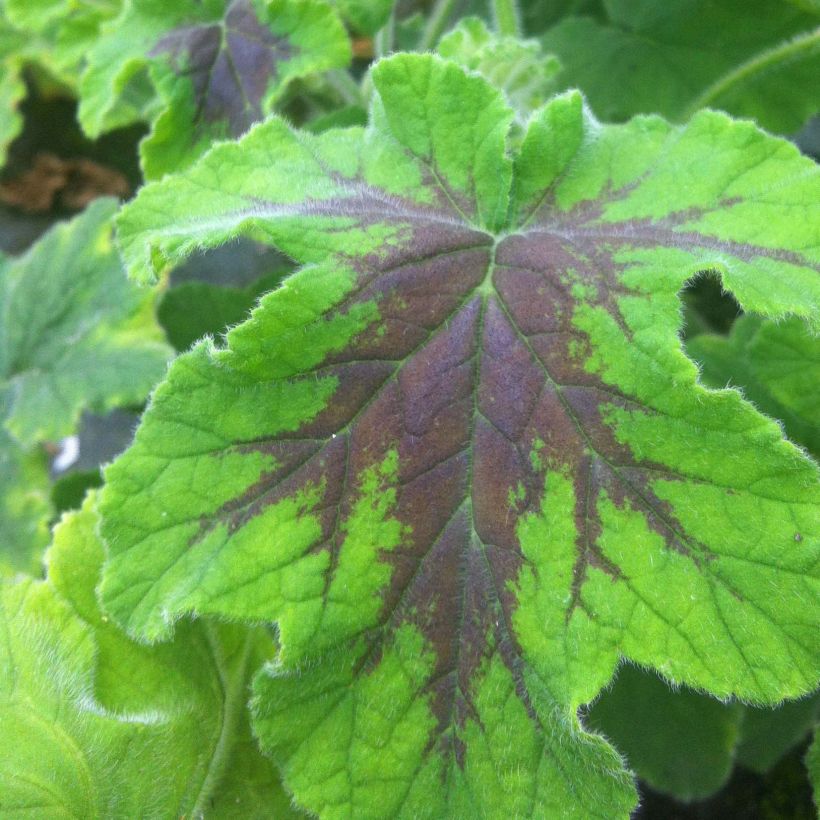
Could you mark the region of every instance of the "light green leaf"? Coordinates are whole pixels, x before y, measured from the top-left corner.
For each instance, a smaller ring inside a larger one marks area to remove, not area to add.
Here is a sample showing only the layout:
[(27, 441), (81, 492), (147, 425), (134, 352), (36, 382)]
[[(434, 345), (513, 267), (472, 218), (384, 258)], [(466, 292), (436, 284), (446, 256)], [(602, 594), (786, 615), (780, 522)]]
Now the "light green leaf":
[(176, 620), (190, 613), (278, 623), (281, 651), (255, 683), (255, 731), (279, 763), (298, 803), (324, 816), (453, 817), (543, 816), (626, 817), (636, 797), (619, 757), (600, 737), (585, 733), (576, 714), (608, 682), (621, 657), (713, 694), (769, 703), (813, 690), (820, 674), (816, 632), (819, 476), (815, 465), (736, 392), (704, 389), (679, 340), (680, 290), (698, 271), (713, 270), (745, 309), (776, 316), (820, 316), (820, 171), (793, 146), (715, 112), (705, 112), (683, 129), (651, 117), (604, 127), (585, 111), (579, 94), (560, 96), (534, 115), (518, 148), (506, 141), (513, 111), (484, 79), (431, 55), (402, 55), (381, 61), (372, 72), (375, 91), (369, 128), (307, 135), (272, 117), (236, 143), (219, 145), (185, 173), (145, 187), (119, 218), (119, 237), (131, 274), (146, 281), (192, 252), (244, 234), (270, 242), (304, 265), (217, 346), (206, 340), (178, 359), (154, 395), (132, 446), (106, 473), (102, 530), (111, 550), (100, 592), (113, 618), (142, 640), (167, 638)]
[(787, 435), (816, 455), (820, 455), (820, 429), (817, 409), (820, 405), (820, 338), (809, 330), (805, 322), (797, 318), (787, 319), (779, 322), (767, 321), (755, 316), (743, 316), (734, 323), (728, 337), (715, 334), (702, 334), (690, 340), (687, 345), (688, 353), (701, 364), (703, 382), (712, 387), (735, 387), (762, 412), (782, 421)]
[(602, 733), (625, 755), (628, 765), (652, 788), (686, 801), (708, 797), (725, 783), (732, 771), (734, 750), (744, 709), (739, 703), (729, 705), (688, 689), (673, 690), (655, 675), (626, 664), (620, 670), (611, 688), (605, 691), (591, 709), (585, 725)]
[(582, 88), (596, 114), (606, 120), (622, 120), (639, 112), (656, 112), (678, 121), (688, 118), (696, 109), (707, 107), (723, 109), (735, 115), (754, 118), (764, 127), (783, 134), (797, 131), (820, 107), (820, 34), (817, 17), (779, 0), (669, 0), (661, 5), (654, 0), (606, 0), (608, 22), (599, 22), (590, 17), (568, 17), (546, 33), (542, 41), (546, 51), (555, 53), (566, 69), (561, 78), (566, 85)]
[(72, 222), (56, 226), (19, 259), (0, 259), (0, 388), (7, 396), (4, 426), (26, 447), (43, 440), (56, 440), (73, 432), (82, 409), (101, 411), (117, 406), (141, 403), (161, 375), (171, 354), (152, 315), (153, 294), (127, 281), (112, 242), (111, 219), (118, 207), (114, 199), (99, 199)]
[(332, 0), (332, 4), (337, 7), (342, 15), (351, 25), (354, 30), (362, 34), (373, 34), (386, 23), (394, 4), (394, 0)]
[[(154, 120), (152, 132), (140, 148), (146, 177), (158, 177), (173, 169), (185, 167), (217, 140), (242, 134), (250, 125), (269, 113), (292, 79), (349, 63), (351, 46), (338, 16), (324, 0), (209, 0), (205, 3), (189, 0), (170, 4), (159, 0), (132, 0), (121, 16), (104, 29), (101, 38), (89, 56), (89, 66), (81, 82), (79, 120), (91, 137), (117, 126), (145, 118)], [(157, 98), (145, 88), (148, 75), (156, 89)]]
[(3, 717), (3, 743), (0, 752), (0, 813), (4, 817), (197, 817), (211, 807), (211, 796), (219, 794), (211, 817), (226, 816), (224, 796), (236, 794), (242, 817), (270, 817), (268, 807), (286, 803), (271, 763), (264, 762), (250, 744), (245, 715), (247, 676), (270, 649), (270, 641), (261, 632), (211, 624), (183, 625), (173, 643), (149, 648), (132, 643), (99, 612), (94, 590), (104, 552), (94, 530), (97, 518), (89, 501), (80, 512), (67, 515), (55, 532), (55, 542), (48, 555), (48, 580), (0, 581), (0, 711)]
[(18, 111), (18, 106), (25, 94), (25, 86), (19, 74), (18, 67), (13, 60), (0, 58), (0, 111), (2, 115), (0, 119), (0, 168), (5, 163), (7, 147), (22, 129), (22, 117)]
[(458, 26), (443, 38), (437, 48), (439, 54), (479, 73), (502, 91), (523, 122), (557, 90), (556, 76), (561, 68), (557, 59), (543, 54), (540, 44), (535, 40), (521, 40), (514, 37), (493, 35), (480, 18), (472, 17), (461, 20)]
[[(0, 576), (19, 571), (35, 573), (38, 569), (40, 556), (48, 541), (48, 523), (51, 512), (49, 500), (49, 481), (45, 454), (37, 449), (27, 452), (0, 427)], [(0, 412), (3, 406), (3, 398), (0, 394)]]

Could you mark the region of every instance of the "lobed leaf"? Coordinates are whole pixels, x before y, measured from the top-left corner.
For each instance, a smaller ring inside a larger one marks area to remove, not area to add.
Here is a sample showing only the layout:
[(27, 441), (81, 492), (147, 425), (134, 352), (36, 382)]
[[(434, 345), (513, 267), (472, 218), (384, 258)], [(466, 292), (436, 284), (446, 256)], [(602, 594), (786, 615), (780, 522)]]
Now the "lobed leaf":
[(257, 631), (210, 625), (186, 625), (171, 644), (148, 648), (131, 642), (99, 611), (94, 591), (103, 557), (103, 546), (93, 532), (97, 518), (89, 501), (80, 512), (67, 515), (55, 531), (55, 542), (48, 555), (49, 575), (44, 583), (28, 579), (0, 582), (0, 701), (4, 741), (0, 754), (0, 814), (9, 818), (29, 816), (126, 817), (200, 816), (206, 805), (210, 816), (266, 817), (272, 805), (282, 807), (285, 818), (288, 806), (272, 766), (261, 758), (251, 742), (243, 712), (247, 675), (270, 649), (270, 641)]
[[(216, 140), (242, 134), (250, 125), (267, 114), (293, 78), (349, 63), (351, 46), (336, 12), (323, 0), (187, 0), (171, 4), (157, 0), (132, 0), (118, 19), (108, 26), (89, 56), (89, 66), (82, 79), (79, 118), (84, 129), (93, 136), (117, 126), (145, 118), (153, 121), (152, 132), (140, 147), (146, 177), (158, 177), (171, 170), (187, 166)], [(148, 76), (158, 96), (150, 90)]]
[(74, 431), (82, 409), (105, 410), (119, 405), (140, 403), (162, 375), (171, 352), (152, 316), (152, 293), (140, 289), (127, 280), (113, 245), (111, 220), (118, 204), (112, 199), (98, 199), (72, 222), (54, 227), (22, 257), (0, 259), (0, 396), (4, 399), (0, 411), (5, 428), (22, 444), (28, 447), (39, 441), (58, 439)]
[(278, 623), (280, 654), (255, 683), (255, 729), (302, 806), (329, 818), (376, 812), (381, 816), (625, 816), (635, 802), (634, 789), (615, 750), (580, 726), (576, 709), (594, 698), (623, 657), (661, 672), (665, 678), (725, 696), (770, 703), (814, 689), (820, 668), (816, 638), (818, 468), (734, 390), (707, 391), (681, 348), (679, 291), (699, 271), (714, 270), (746, 310), (817, 321), (820, 298), (820, 171), (792, 146), (718, 113), (704, 112), (682, 129), (652, 117), (605, 127), (588, 115), (577, 92), (556, 98), (534, 115), (517, 149), (506, 144), (513, 113), (484, 79), (429, 55), (400, 55), (376, 65), (370, 126), (312, 136), (294, 131), (276, 117), (254, 128), (238, 143), (217, 146), (188, 172), (145, 187), (119, 218), (119, 239), (131, 275), (146, 281), (192, 252), (243, 234), (266, 240), (305, 264), (229, 335), (221, 349), (206, 339), (176, 361), (154, 396), (131, 449), (106, 471), (102, 531), (111, 549), (100, 591), (110, 615), (141, 640), (167, 639), (176, 620), (190, 613)]
[(670, 0), (662, 5), (650, 0), (605, 0), (606, 20), (602, 22), (587, 16), (568, 16), (541, 38), (546, 51), (556, 54), (564, 66), (563, 83), (584, 89), (595, 112), (605, 120), (622, 120), (637, 113), (659, 113), (675, 120), (684, 120), (700, 107), (719, 108), (738, 116), (755, 118), (762, 126), (780, 133), (796, 132), (820, 107), (820, 93), (816, 80), (820, 67), (820, 34), (817, 11), (812, 14), (780, 0)]

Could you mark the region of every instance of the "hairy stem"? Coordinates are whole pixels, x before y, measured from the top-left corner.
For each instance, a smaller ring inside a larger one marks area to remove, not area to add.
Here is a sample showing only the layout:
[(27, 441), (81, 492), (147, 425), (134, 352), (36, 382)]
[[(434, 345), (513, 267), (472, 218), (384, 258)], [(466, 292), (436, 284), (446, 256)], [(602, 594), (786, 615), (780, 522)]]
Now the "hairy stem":
[(446, 28), (452, 13), (457, 4), (457, 0), (437, 0), (434, 7), (431, 12), (419, 45), (419, 51), (425, 51), (434, 48)]
[(684, 118), (689, 119), (697, 110), (709, 106), (733, 88), (747, 81), (757, 73), (761, 73), (776, 63), (793, 58), (805, 51), (807, 52), (820, 47), (820, 26), (757, 55), (724, 75), (703, 91), (688, 107), (684, 113)]
[(223, 644), (214, 624), (206, 622), (205, 627), (207, 639), (217, 667), (223, 698), (223, 707), (220, 733), (205, 777), (190, 814), (191, 818), (200, 818), (204, 816), (206, 807), (218, 786), (227, 766), (236, 736), (237, 730), (246, 699), (247, 667), (253, 642), (254, 631), (249, 629), (237, 659), (231, 662), (226, 658)]
[(522, 29), (517, 0), (493, 0), (492, 7), (497, 32), (502, 35), (506, 35), (516, 37), (522, 37)]

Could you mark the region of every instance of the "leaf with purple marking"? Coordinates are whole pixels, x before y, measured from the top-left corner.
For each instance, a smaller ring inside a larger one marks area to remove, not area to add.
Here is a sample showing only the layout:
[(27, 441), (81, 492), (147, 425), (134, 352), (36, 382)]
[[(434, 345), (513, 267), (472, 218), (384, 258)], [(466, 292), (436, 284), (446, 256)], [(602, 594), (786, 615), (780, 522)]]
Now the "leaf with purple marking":
[[(241, 135), (255, 122), (267, 115), (292, 79), (347, 64), (350, 59), (350, 42), (336, 11), (324, 0), (217, 0), (168, 3), (155, 0), (134, 0), (117, 20), (107, 26), (89, 58), (89, 65), (81, 84), (79, 119), (91, 136), (142, 118), (154, 121), (152, 131), (141, 147), (144, 172), (149, 179), (188, 165), (217, 140)], [(153, 94), (147, 84), (148, 76), (157, 94)]]
[(217, 146), (191, 170), (145, 187), (119, 218), (119, 240), (132, 276), (146, 281), (188, 254), (243, 234), (270, 242), (305, 265), (228, 334), (223, 348), (206, 339), (176, 361), (154, 396), (131, 449), (107, 470), (102, 530), (110, 551), (100, 593), (111, 615), (141, 640), (165, 639), (178, 618), (195, 613), (278, 624), (279, 656), (255, 681), (255, 730), (301, 805), (328, 818), (377, 812), (386, 817), (627, 816), (636, 796), (618, 755), (601, 737), (584, 732), (576, 712), (605, 686), (621, 656), (696, 688), (766, 703), (813, 689), (820, 670), (816, 638), (818, 469), (734, 390), (707, 391), (680, 347), (680, 289), (699, 271), (714, 270), (746, 310), (817, 320), (820, 172), (792, 146), (718, 113), (702, 113), (683, 129), (651, 117), (609, 127), (592, 120), (577, 92), (558, 97), (536, 113), (514, 149), (506, 141), (513, 113), (484, 79), (430, 55), (401, 55), (376, 65), (370, 126), (307, 136), (274, 117), (236, 143)]

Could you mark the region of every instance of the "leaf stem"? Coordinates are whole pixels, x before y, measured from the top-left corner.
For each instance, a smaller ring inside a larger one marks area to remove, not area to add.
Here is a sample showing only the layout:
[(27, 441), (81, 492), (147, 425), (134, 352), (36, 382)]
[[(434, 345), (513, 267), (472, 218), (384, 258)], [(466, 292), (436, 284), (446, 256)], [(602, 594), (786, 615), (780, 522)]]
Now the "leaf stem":
[(688, 119), (699, 109), (707, 107), (726, 93), (729, 89), (746, 81), (754, 74), (763, 71), (778, 61), (789, 59), (803, 51), (820, 46), (820, 26), (812, 31), (799, 35), (757, 55), (728, 72), (703, 91), (684, 111), (683, 118)]
[(385, 56), (391, 53), (395, 47), (395, 5), (391, 10), (390, 14), (386, 23), (376, 34), (374, 38), (374, 53), (377, 58)]
[(434, 7), (431, 12), (426, 26), (418, 47), (420, 51), (425, 51), (432, 50), (435, 46), (443, 33), (446, 29), (449, 19), (457, 4), (457, 0), (437, 0)]
[(520, 37), (522, 36), (522, 29), (520, 15), (517, 0), (493, 0), (492, 7), (497, 32), (501, 35)]
[(357, 106), (363, 106), (362, 93), (360, 87), (347, 70), (341, 69), (337, 69), (326, 72), (325, 77), (328, 84), (341, 98), (346, 105)]
[(236, 736), (237, 728), (246, 699), (245, 695), (248, 660), (253, 643), (254, 631), (249, 628), (237, 660), (230, 664), (225, 656), (224, 647), (214, 624), (206, 622), (204, 626), (206, 637), (212, 653), (219, 677), (223, 698), (221, 729), (207, 772), (190, 814), (191, 818), (203, 818), (207, 805), (219, 784), (227, 766)]

